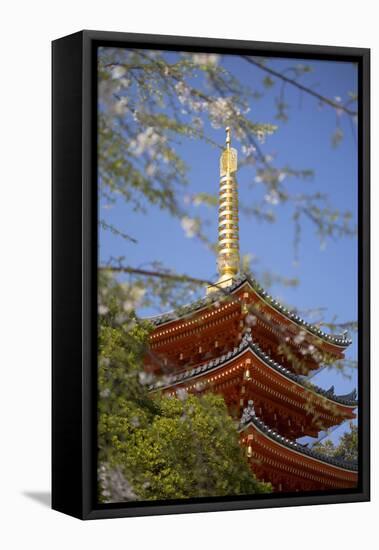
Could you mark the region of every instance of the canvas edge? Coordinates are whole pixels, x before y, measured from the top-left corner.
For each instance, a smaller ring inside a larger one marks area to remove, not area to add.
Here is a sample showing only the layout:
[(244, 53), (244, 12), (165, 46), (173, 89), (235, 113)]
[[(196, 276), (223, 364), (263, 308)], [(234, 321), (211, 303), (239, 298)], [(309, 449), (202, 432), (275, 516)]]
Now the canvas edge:
[[(370, 49), (360, 48), (255, 42), (225, 39), (182, 37), (94, 31), (82, 31), (53, 42), (53, 51), (57, 46), (65, 48), (66, 40), (79, 40), (82, 65), (81, 82), (82, 90), (80, 116), (82, 126), (81, 143), (81, 158), (75, 168), (76, 178), (81, 194), (81, 233), (71, 235), (75, 239), (79, 239), (82, 246), (81, 270), (79, 274), (75, 263), (68, 266), (74, 278), (80, 278), (81, 290), (81, 332), (82, 340), (80, 364), (69, 370), (72, 380), (66, 385), (80, 389), (80, 412), (76, 422), (80, 429), (80, 450), (75, 439), (75, 455), (80, 466), (80, 487), (72, 487), (72, 502), (58, 503), (61, 499), (57, 497), (57, 484), (53, 485), (52, 508), (82, 519), (88, 519), (234, 510), (368, 501), (370, 497), (369, 462), (369, 378), (369, 219), (369, 122), (369, 72)], [(361, 453), (362, 491), (332, 495), (277, 497), (264, 500), (237, 500), (225, 502), (206, 502), (153, 505), (100, 508), (94, 506), (95, 498), (93, 483), (96, 470), (94, 452), (96, 446), (93, 416), (96, 409), (94, 398), (96, 355), (94, 358), (94, 319), (95, 313), (92, 308), (95, 289), (94, 280), (95, 259), (93, 231), (97, 229), (94, 213), (94, 151), (94, 129), (96, 129), (94, 97), (94, 48), (102, 42), (161, 46), (197, 48), (213, 48), (278, 52), (284, 55), (298, 55), (305, 52), (311, 56), (354, 57), (362, 64), (362, 156), (363, 164), (361, 168), (362, 187), (360, 212), (362, 221), (360, 246), (362, 257), (361, 272), (363, 280), (361, 318), (362, 396), (365, 400), (361, 412), (366, 422), (362, 437)], [(64, 367), (57, 361), (53, 367), (53, 405), (54, 431), (68, 425), (61, 403), (62, 397), (58, 399), (57, 376)], [(60, 492), (64, 477), (57, 461), (57, 449), (63, 450), (63, 444), (57, 444), (57, 434), (55, 434), (55, 459), (53, 454), (53, 479), (60, 480)], [(59, 281), (62, 277), (55, 275), (55, 288), (57, 283), (69, 291), (66, 279)], [(53, 139), (57, 150), (60, 141), (53, 129)], [(53, 289), (53, 320), (57, 318), (57, 310), (54, 306), (54, 293)], [(56, 107), (53, 89), (53, 128)], [(58, 339), (53, 327), (53, 347)], [(76, 391), (75, 406), (78, 411), (78, 395)], [(53, 170), (53, 188), (57, 185)], [(64, 419), (56, 419), (62, 414)], [(53, 144), (53, 167), (54, 163), (54, 148)], [(57, 249), (57, 237), (54, 245)], [(71, 118), (73, 113), (66, 113)]]

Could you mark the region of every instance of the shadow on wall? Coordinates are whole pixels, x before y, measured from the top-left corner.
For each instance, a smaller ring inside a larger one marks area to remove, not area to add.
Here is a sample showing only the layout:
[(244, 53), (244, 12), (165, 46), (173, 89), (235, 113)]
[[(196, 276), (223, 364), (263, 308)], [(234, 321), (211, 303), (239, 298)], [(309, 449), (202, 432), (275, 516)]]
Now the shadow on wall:
[(23, 491), (23, 496), (27, 497), (44, 506), (51, 507), (51, 493), (46, 491), (45, 492), (41, 491)]

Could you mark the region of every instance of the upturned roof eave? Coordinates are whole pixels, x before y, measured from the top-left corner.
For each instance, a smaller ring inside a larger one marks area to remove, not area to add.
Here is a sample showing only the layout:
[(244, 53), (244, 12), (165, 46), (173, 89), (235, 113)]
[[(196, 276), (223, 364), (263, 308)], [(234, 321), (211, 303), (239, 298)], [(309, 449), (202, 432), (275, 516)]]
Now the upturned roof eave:
[(261, 287), (258, 282), (246, 275), (240, 277), (229, 287), (221, 291), (216, 291), (204, 298), (182, 307), (180, 312), (171, 311), (158, 316), (146, 318), (157, 327), (162, 327), (170, 323), (186, 318), (194, 313), (198, 313), (205, 309), (223, 297), (233, 295), (246, 284), (257, 296), (275, 310), (297, 326), (304, 330), (314, 337), (319, 338), (323, 341), (338, 348), (344, 349), (351, 344), (351, 340), (346, 338), (342, 335), (336, 336), (326, 333), (314, 325), (306, 321), (286, 308), (276, 300)]
[[(165, 390), (202, 377), (207, 374), (226, 366), (229, 363), (250, 350), (250, 352), (269, 368), (273, 370), (280, 375), (294, 383), (304, 390), (312, 393), (323, 399), (330, 401), (335, 404), (353, 409), (357, 407), (358, 403), (356, 399), (349, 399), (350, 393), (346, 396), (338, 396), (330, 393), (330, 390), (324, 390), (313, 384), (304, 384), (298, 375), (292, 373), (287, 369), (272, 359), (260, 349), (259, 345), (252, 341), (251, 337), (245, 337), (241, 344), (232, 351), (225, 355), (214, 359), (202, 365), (192, 368), (177, 375), (172, 375), (172, 381), (161, 385), (157, 384), (150, 387), (150, 391), (156, 391)], [(354, 396), (354, 391), (350, 394)]]
[(267, 426), (264, 422), (254, 415), (245, 423), (239, 426), (238, 431), (240, 433), (246, 431), (250, 426), (259, 431), (264, 436), (276, 444), (290, 451), (301, 455), (344, 471), (355, 473), (358, 471), (358, 465), (355, 463), (350, 463), (332, 457), (328, 457), (307, 448), (296, 442), (282, 436), (272, 429)]

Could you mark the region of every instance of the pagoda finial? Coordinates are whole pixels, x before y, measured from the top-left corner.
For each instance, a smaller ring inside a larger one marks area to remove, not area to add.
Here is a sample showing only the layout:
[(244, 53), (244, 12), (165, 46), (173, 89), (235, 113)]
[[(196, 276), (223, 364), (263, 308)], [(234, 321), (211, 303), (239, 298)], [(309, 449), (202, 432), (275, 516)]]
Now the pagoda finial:
[(230, 127), (226, 127), (226, 145), (228, 149), (230, 148), (231, 138), (231, 136)]
[(220, 182), (218, 248), (218, 268), (220, 277), (219, 282), (222, 286), (230, 286), (233, 282), (233, 278), (238, 274), (240, 260), (239, 249), (238, 195), (236, 176), (237, 168), (237, 151), (231, 147), (231, 131), (229, 127), (226, 128), (226, 147), (221, 155), (220, 164)]
[(218, 269), (220, 277), (216, 285), (209, 287), (208, 292), (223, 288), (231, 285), (239, 271), (240, 258), (239, 251), (238, 191), (236, 178), (237, 166), (237, 150), (231, 147), (231, 131), (230, 127), (226, 127), (226, 145), (220, 157), (220, 181), (219, 204), (218, 248)]

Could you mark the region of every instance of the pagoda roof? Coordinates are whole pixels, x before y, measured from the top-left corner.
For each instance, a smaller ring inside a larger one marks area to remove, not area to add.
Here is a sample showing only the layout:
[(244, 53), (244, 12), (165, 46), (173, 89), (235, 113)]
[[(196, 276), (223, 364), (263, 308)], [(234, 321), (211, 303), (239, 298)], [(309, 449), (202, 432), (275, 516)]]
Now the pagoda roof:
[(307, 390), (317, 394), (322, 397), (342, 405), (348, 406), (353, 408), (357, 406), (357, 393), (355, 389), (350, 393), (338, 396), (334, 394), (334, 386), (327, 390), (321, 388), (304, 380), (301, 376), (295, 374), (274, 360), (262, 350), (258, 344), (254, 342), (250, 334), (245, 335), (240, 344), (231, 351), (217, 358), (200, 365), (181, 372), (170, 375), (164, 377), (164, 382), (161, 380), (149, 387), (150, 391), (165, 389), (201, 376), (206, 373), (219, 369), (246, 351), (249, 350), (268, 366), (287, 378), (303, 387)]
[(319, 327), (304, 320), (294, 312), (288, 309), (267, 293), (255, 279), (242, 273), (240, 276), (236, 277), (232, 284), (228, 287), (215, 291), (203, 298), (161, 315), (149, 318), (149, 321), (157, 327), (184, 318), (209, 306), (217, 302), (224, 297), (237, 293), (244, 285), (248, 285), (252, 291), (256, 293), (261, 299), (286, 318), (297, 325), (302, 327), (306, 331), (330, 344), (344, 348), (351, 344), (352, 340), (347, 338), (345, 334), (335, 335), (324, 332)]
[(284, 437), (264, 423), (255, 413), (253, 406), (248, 406), (243, 411), (239, 425), (239, 432), (245, 431), (250, 425), (256, 428), (266, 436), (277, 443), (299, 453), (322, 462), (350, 471), (358, 471), (358, 462), (348, 461), (335, 457), (329, 457), (306, 446)]

